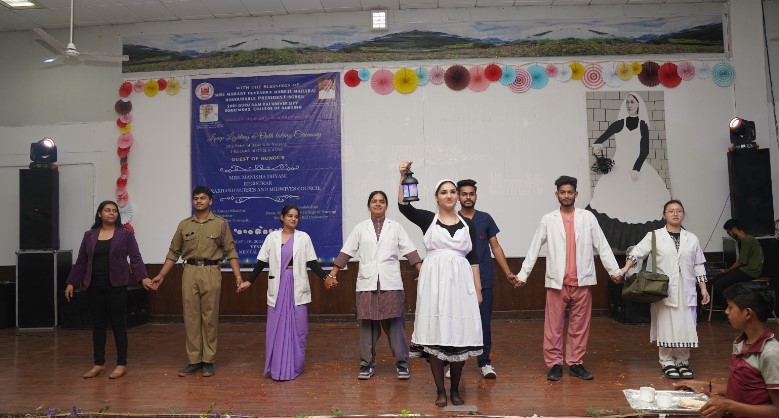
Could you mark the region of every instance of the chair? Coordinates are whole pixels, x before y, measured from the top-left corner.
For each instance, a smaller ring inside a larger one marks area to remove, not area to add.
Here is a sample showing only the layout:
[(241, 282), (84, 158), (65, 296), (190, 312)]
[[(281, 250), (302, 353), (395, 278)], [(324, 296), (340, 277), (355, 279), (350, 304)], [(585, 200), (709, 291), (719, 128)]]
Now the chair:
[(715, 281), (709, 281), (710, 286), (711, 286), (709, 294), (710, 294), (710, 299), (709, 303), (701, 308), (704, 311), (708, 311), (708, 322), (711, 322), (712, 312), (716, 311), (719, 312), (724, 312), (724, 308), (714, 304), (714, 297)]
[[(761, 278), (754, 279), (750, 282), (761, 284), (765, 287), (770, 289), (771, 288), (770, 283), (771, 279), (767, 277), (759, 277)], [(775, 308), (772, 311), (772, 313), (773, 317), (776, 322), (779, 323), (779, 319), (777, 316)]]

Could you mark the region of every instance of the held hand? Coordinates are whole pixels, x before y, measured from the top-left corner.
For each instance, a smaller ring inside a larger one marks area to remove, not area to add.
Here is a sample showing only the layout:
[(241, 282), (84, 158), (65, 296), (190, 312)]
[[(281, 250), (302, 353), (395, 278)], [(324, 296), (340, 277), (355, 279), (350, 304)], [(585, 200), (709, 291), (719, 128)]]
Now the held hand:
[(153, 284), (152, 280), (147, 277), (147, 278), (142, 279), (142, 284), (145, 290), (150, 291), (156, 290), (156, 289), (153, 285)]
[(593, 153), (598, 154), (603, 150), (603, 145), (601, 144), (594, 144), (592, 147), (592, 149)]
[(618, 284), (622, 282), (624, 276), (621, 271), (616, 275), (611, 277), (613, 282), (616, 284)]
[(236, 286), (239, 287), (243, 281), (243, 279), (239, 277), (237, 278), (236, 279)]
[(252, 283), (249, 281), (241, 281), (241, 283), (237, 285), (236, 293), (240, 293), (247, 289), (251, 286)]
[(158, 275), (153, 278), (155, 279), (152, 279), (152, 285), (155, 291), (156, 290), (157, 290), (164, 280), (164, 277), (158, 274)]
[(412, 161), (405, 161), (400, 164), (399, 169), (400, 175), (403, 176), (405, 175), (406, 170), (410, 168), (412, 164)]
[(517, 286), (516, 282), (518, 281), (517, 276), (513, 273), (510, 272), (510, 273), (506, 275), (507, 280), (515, 287), (517, 287)]
[(723, 397), (719, 396), (712, 396), (709, 400), (700, 410), (700, 415), (705, 418), (718, 418), (723, 416), (727, 413), (728, 409), (729, 400)]
[(65, 297), (68, 302), (70, 302), (72, 298), (74, 289), (74, 287), (72, 284), (68, 284), (66, 287), (65, 292)]
[(526, 282), (521, 280), (517, 278), (514, 285), (515, 288), (521, 288), (525, 286), (526, 284)]
[(327, 277), (324, 282), (326, 289), (330, 289), (335, 288), (338, 284), (338, 283), (337, 279), (332, 277)]
[(631, 179), (633, 182), (637, 182), (639, 178), (640, 174), (640, 172), (635, 170), (631, 170), (630, 175)]

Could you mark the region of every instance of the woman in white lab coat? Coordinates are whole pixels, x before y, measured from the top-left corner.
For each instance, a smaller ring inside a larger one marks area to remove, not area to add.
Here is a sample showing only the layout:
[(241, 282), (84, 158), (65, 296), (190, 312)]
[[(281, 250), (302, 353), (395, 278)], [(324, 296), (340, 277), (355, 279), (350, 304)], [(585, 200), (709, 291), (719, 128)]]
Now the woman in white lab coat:
[(666, 223), (664, 227), (649, 233), (635, 247), (629, 254), (620, 276), (624, 276), (628, 269), (641, 260), (651, 255), (652, 247), (652, 233), (656, 235), (657, 261), (657, 271), (669, 277), (668, 297), (652, 304), (650, 309), (651, 315), (650, 341), (656, 341), (659, 348), (659, 359), (664, 376), (671, 379), (693, 379), (693, 371), (689, 368), (690, 348), (698, 348), (698, 338), (696, 329), (697, 309), (697, 295), (696, 286), (700, 288), (703, 305), (709, 302), (709, 296), (706, 286), (705, 258), (698, 239), (694, 234), (682, 228), (682, 222), (685, 215), (682, 203), (677, 200), (671, 200), (664, 205), (663, 218)]

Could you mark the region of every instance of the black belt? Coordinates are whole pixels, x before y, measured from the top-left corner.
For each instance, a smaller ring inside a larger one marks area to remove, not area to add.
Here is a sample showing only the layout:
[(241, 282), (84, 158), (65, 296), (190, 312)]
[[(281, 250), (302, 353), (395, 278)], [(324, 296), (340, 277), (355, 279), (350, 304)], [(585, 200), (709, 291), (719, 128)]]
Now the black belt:
[(219, 265), (221, 261), (217, 260), (197, 259), (189, 259), (185, 261), (186, 264), (200, 266), (212, 266)]

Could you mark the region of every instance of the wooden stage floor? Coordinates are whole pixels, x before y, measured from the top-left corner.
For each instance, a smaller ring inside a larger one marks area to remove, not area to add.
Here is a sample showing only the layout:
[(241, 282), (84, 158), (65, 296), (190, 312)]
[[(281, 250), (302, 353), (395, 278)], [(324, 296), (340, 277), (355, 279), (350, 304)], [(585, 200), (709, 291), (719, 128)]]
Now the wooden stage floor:
[[(84, 411), (83, 416), (109, 406), (108, 414), (156, 415), (203, 414), (210, 410), (247, 416), (354, 415), (374, 416), (386, 414), (458, 415), (434, 406), (435, 389), (427, 362), (417, 359), (412, 360), (412, 379), (398, 381), (385, 336), (378, 343), (376, 375), (368, 381), (358, 381), (358, 330), (355, 323), (310, 323), (306, 370), (294, 381), (276, 382), (261, 375), (264, 363), (264, 323), (221, 323), (219, 330), (219, 345), (215, 376), (206, 379), (197, 374), (185, 378), (177, 377), (177, 370), (185, 365), (183, 324), (147, 324), (129, 329), (130, 352), (127, 376), (117, 380), (107, 379), (115, 357), (112, 338), (109, 332), (107, 373), (87, 381), (80, 376), (91, 367), (91, 330), (23, 331), (5, 328), (0, 333), (0, 415), (33, 413), (37, 410), (43, 416), (50, 407), (68, 411), (74, 406)], [(626, 325), (607, 318), (593, 318), (589, 346), (584, 364), (596, 377), (591, 381), (583, 381), (565, 374), (560, 382), (548, 382), (542, 355), (543, 320), (493, 320), (493, 364), (498, 374), (497, 380), (483, 380), (473, 359), (466, 364), (461, 391), (467, 405), (474, 405), (481, 416), (587, 416), (589, 408), (608, 410), (615, 414), (631, 412), (621, 390), (651, 385), (659, 389), (670, 389), (670, 382), (661, 376), (656, 347), (648, 341), (649, 325)], [(699, 379), (717, 378), (723, 380), (727, 376), (731, 342), (736, 333), (722, 317), (715, 321), (699, 323), (698, 329), (701, 347), (693, 350), (691, 365)], [(407, 323), (409, 338), (414, 324)]]

